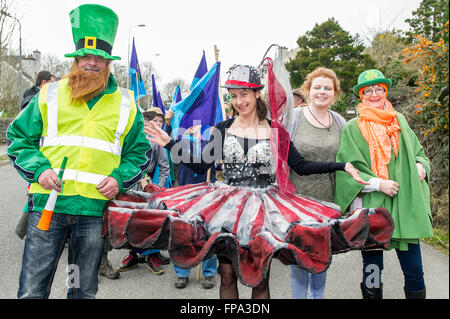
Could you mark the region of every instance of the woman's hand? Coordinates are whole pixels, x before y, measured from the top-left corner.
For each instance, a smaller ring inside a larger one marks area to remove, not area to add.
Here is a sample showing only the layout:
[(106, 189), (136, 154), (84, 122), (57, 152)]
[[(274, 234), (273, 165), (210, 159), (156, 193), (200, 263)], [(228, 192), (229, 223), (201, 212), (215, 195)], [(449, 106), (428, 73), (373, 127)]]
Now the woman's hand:
[(345, 166), (345, 172), (346, 172), (351, 176), (352, 176), (355, 181), (363, 185), (370, 185), (370, 183), (369, 182), (365, 182), (359, 175), (359, 171), (353, 167), (353, 166), (351, 163), (347, 162)]
[(398, 193), (399, 185), (397, 182), (390, 180), (381, 180), (379, 190), (380, 188), (380, 192), (382, 192), (391, 197), (395, 196)]
[(144, 127), (144, 131), (147, 136), (146, 135), (147, 140), (148, 140), (159, 145), (163, 147), (170, 142), (170, 138), (168, 134), (164, 131), (155, 123), (151, 121), (150, 121), (146, 123)]
[(174, 112), (173, 111), (169, 109), (166, 113), (165, 116), (165, 121), (167, 125), (171, 126), (171, 120), (174, 116)]
[(426, 171), (424, 167), (420, 162), (416, 162), (416, 165), (418, 172), (420, 180), (420, 182), (423, 182), (425, 180), (426, 176)]

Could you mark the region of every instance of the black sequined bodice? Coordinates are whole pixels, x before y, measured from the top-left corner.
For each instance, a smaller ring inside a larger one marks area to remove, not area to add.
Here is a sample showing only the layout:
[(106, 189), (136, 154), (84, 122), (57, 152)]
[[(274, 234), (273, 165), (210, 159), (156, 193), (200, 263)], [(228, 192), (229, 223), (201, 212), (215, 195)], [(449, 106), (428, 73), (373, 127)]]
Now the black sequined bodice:
[(229, 134), (227, 134), (224, 143), (224, 182), (230, 185), (237, 186), (266, 187), (275, 183), (276, 179), (274, 160), (269, 140), (263, 140), (249, 139)]

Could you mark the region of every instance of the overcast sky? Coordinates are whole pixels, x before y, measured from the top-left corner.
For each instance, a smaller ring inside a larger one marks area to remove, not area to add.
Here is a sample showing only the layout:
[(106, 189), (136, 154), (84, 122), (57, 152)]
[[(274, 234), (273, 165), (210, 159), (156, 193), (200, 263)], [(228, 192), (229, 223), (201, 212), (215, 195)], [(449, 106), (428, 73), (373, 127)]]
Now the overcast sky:
[[(334, 17), (344, 29), (354, 35), (358, 33), (363, 37), (374, 31), (396, 28), (406, 30), (408, 26), (404, 22), (419, 5), (422, 0), (307, 0), (168, 0), (112, 0), (106, 1), (62, 0), (17, 0), (15, 6), (16, 16), (21, 16), (23, 51), (30, 52), (37, 49), (44, 54), (51, 53), (64, 59), (63, 54), (74, 51), (69, 15), (71, 10), (81, 4), (94, 3), (106, 5), (115, 11), (120, 19), (112, 54), (120, 56), (123, 64), (127, 65), (129, 34), (135, 38), (139, 62), (151, 60), (160, 79), (157, 89), (162, 90), (164, 84), (176, 78), (182, 78), (190, 84), (204, 49), (209, 69), (215, 61), (214, 44), (218, 46), (222, 72), (222, 83), (226, 72), (232, 64), (245, 64), (258, 65), (270, 43), (275, 43), (292, 49), (297, 47), (296, 41), (298, 37), (329, 18)], [(144, 28), (131, 27), (138, 24), (146, 24)]]

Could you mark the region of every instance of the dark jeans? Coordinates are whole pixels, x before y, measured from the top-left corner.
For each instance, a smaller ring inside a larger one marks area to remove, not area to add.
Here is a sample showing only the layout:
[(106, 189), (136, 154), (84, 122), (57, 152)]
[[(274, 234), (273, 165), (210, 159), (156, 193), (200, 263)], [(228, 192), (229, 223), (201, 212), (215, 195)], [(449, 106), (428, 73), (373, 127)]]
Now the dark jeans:
[[(395, 249), (404, 275), (404, 289), (408, 291), (420, 291), (425, 288), (424, 275), (423, 271), (420, 244), (408, 244), (408, 251), (402, 251)], [(383, 269), (383, 250), (378, 250), (376, 251), (362, 251), (363, 265), (363, 283), (370, 288), (378, 288), (381, 282), (381, 273)]]
[(102, 217), (78, 216), (63, 214), (53, 214), (49, 231), (43, 231), (37, 228), (41, 213), (37, 212), (30, 213), (22, 263), (22, 268), (19, 280), (18, 298), (48, 298), (56, 269), (67, 238), (69, 244), (66, 286), (68, 287), (67, 298), (95, 298), (98, 288), (98, 272), (106, 240), (100, 237), (102, 226)]

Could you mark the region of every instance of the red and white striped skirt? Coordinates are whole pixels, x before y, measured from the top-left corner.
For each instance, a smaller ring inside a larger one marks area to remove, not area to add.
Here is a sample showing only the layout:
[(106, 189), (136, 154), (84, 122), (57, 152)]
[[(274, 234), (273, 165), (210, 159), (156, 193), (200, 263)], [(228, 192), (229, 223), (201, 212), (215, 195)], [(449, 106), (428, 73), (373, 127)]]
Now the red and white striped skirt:
[(150, 248), (167, 249), (174, 264), (183, 268), (192, 268), (214, 254), (225, 256), (230, 260), (241, 282), (250, 287), (256, 286), (264, 279), (274, 256), (286, 264), (295, 264), (309, 272), (318, 273), (326, 270), (331, 262), (331, 255), (357, 249), (388, 248), (394, 226), (389, 212), (383, 208), (359, 209), (343, 217), (339, 211), (339, 207), (331, 203), (319, 201), (296, 194), (283, 194), (276, 187), (258, 188), (230, 186), (221, 182), (193, 184), (167, 189), (148, 184), (144, 192), (130, 191), (109, 202), (105, 210), (103, 229), (103, 236), (108, 236), (113, 248)]

